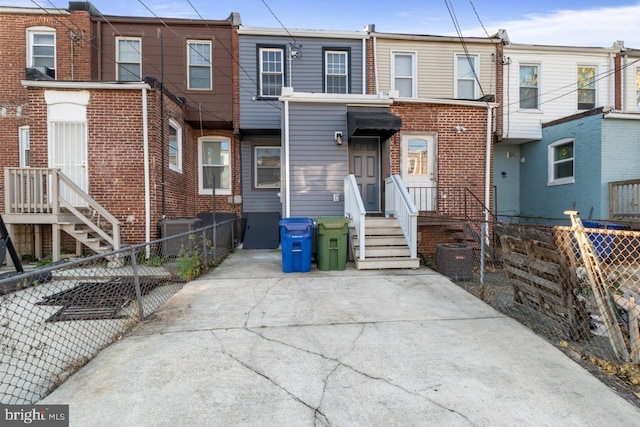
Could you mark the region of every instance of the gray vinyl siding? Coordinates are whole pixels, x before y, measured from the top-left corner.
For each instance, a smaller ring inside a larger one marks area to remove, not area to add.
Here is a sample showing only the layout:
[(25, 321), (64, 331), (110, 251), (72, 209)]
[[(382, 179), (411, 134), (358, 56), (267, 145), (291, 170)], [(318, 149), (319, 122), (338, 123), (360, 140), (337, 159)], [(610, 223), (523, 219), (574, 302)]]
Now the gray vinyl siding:
[[(316, 105), (292, 103), (290, 107), (290, 160), (291, 216), (299, 216), (315, 218), (319, 216), (342, 216), (344, 212), (343, 182), (348, 173), (348, 145), (346, 141), (341, 145), (337, 145), (334, 137), (335, 131), (341, 131), (346, 135), (346, 106), (326, 104)], [(340, 194), (340, 202), (333, 202), (333, 194)]]
[[(349, 50), (349, 93), (361, 94), (363, 90), (363, 62), (362, 39), (333, 39), (296, 37), (297, 44), (301, 46), (301, 57), (294, 59), (289, 59), (285, 49), (285, 68), (284, 85), (288, 86), (289, 81), (296, 92), (311, 92), (320, 93), (324, 92), (323, 48)], [(257, 60), (257, 50), (259, 46), (285, 47), (294, 40), (287, 37), (240, 35), (239, 39), (241, 68), (240, 73), (240, 125), (242, 129), (280, 129), (282, 106), (277, 99), (259, 99), (259, 70)]]
[(281, 141), (279, 136), (256, 136), (246, 137), (242, 142), (241, 148), (242, 164), (242, 180), (243, 212), (282, 212), (282, 207), (279, 195), (280, 189), (255, 189), (253, 177), (253, 147), (257, 145), (267, 145), (280, 146)]

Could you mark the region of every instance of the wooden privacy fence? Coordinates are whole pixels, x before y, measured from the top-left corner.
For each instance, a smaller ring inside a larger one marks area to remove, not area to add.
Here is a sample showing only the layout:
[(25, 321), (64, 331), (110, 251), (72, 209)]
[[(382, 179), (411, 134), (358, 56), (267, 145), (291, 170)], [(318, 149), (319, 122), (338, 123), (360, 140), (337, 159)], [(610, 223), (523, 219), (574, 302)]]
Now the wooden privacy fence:
[(572, 253), (571, 248), (565, 247), (564, 239), (559, 239), (563, 250), (558, 250), (558, 240), (552, 229), (535, 228), (523, 226), (502, 224), (495, 227), (501, 247), (501, 256), (505, 271), (514, 291), (514, 301), (539, 311), (567, 327), (572, 339), (581, 340), (589, 337), (589, 317), (584, 302), (578, 296), (579, 287), (574, 268), (570, 268), (571, 260), (567, 253)]

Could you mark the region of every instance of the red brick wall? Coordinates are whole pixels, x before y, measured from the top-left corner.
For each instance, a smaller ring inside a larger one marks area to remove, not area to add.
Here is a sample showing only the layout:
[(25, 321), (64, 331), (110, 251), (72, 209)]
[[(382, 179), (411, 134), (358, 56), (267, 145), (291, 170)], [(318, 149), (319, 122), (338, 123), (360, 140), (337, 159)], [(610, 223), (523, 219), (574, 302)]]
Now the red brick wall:
[[(400, 137), (403, 132), (437, 132), (437, 187), (466, 187), (473, 191), (480, 199), (484, 201), (484, 194), (486, 159), (486, 122), (487, 116), (485, 108), (450, 105), (396, 103), (391, 106), (392, 112), (402, 118), (402, 131), (393, 137), (391, 147), (391, 165), (392, 173), (400, 173)], [(466, 128), (466, 132), (458, 133), (454, 130), (454, 126), (462, 126)]]
[[(4, 66), (0, 78), (0, 107), (5, 107), (5, 114), (0, 116), (0, 172), (6, 167), (19, 166), (19, 149), (18, 126), (27, 125), (30, 112), (27, 100), (27, 90), (20, 84), (25, 78), (27, 47), (26, 28), (39, 26), (56, 28), (56, 80), (89, 80), (91, 47), (90, 38), (91, 28), (89, 16), (86, 11), (77, 11), (67, 15), (39, 14), (26, 14), (0, 13), (0, 62)], [(4, 186), (4, 173), (0, 173), (0, 188)], [(4, 191), (0, 190), (0, 200), (4, 200)], [(4, 212), (4, 206), (0, 203), (0, 212)]]

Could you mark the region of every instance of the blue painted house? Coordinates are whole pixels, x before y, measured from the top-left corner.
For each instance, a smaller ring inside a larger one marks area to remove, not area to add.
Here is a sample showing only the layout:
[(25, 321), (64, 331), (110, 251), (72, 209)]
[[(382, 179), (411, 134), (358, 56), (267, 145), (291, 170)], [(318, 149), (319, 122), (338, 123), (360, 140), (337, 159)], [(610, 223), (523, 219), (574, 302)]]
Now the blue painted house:
[(620, 112), (602, 107), (542, 124), (542, 139), (520, 145), (520, 207), (522, 215), (536, 217), (536, 222), (555, 223), (552, 219), (565, 219), (564, 210), (578, 210), (583, 219), (615, 219), (611, 211), (616, 211), (615, 207), (610, 205), (610, 184), (637, 180), (640, 176), (640, 112)]

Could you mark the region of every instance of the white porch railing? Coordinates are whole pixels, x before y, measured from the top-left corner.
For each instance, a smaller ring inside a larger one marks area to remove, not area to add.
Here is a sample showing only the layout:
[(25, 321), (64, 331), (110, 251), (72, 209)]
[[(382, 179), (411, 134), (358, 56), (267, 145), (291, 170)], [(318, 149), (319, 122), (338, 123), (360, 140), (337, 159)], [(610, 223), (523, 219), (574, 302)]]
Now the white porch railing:
[[(112, 246), (114, 250), (120, 249), (120, 221), (67, 177), (59, 169), (45, 168), (5, 168), (5, 214), (46, 215), (59, 215), (63, 207), (99, 235)], [(64, 184), (65, 192), (81, 200), (87, 205), (91, 218), (75, 207), (61, 196), (60, 186)], [(111, 234), (104, 231), (110, 230)]]
[(354, 226), (357, 231), (359, 242), (360, 251), (359, 252), (359, 260), (365, 260), (365, 219), (366, 211), (363, 204), (356, 180), (354, 174), (349, 174), (344, 181), (344, 215), (354, 221)]
[(410, 254), (411, 258), (417, 258), (417, 223), (418, 211), (411, 196), (404, 185), (399, 175), (392, 175), (385, 180), (385, 216), (388, 217), (392, 215), (398, 220), (410, 250)]

